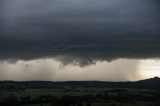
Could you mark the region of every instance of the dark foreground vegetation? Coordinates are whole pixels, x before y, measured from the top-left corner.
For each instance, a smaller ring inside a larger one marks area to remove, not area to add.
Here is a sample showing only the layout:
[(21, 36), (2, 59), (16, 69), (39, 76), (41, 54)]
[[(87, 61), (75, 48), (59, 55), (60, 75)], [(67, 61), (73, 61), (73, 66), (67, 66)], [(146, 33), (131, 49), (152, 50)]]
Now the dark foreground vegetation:
[[(160, 106), (160, 91), (158, 87), (159, 87), (159, 78), (154, 78), (150, 79), (136, 82), (92, 82), (94, 81), (86, 82), (49, 82), (39, 81), (23, 82), (5, 81), (1, 81), (0, 84), (0, 106)], [(144, 85), (146, 86), (141, 86)]]
[(131, 89), (98, 89), (94, 91), (80, 91), (70, 90), (55, 89), (51, 90), (47, 89), (43, 90), (33, 90), (31, 89), (27, 91), (7, 91), (7, 90), (0, 93), (0, 106), (160, 106), (160, 93), (159, 91), (151, 90), (145, 90), (141, 89), (137, 90)]

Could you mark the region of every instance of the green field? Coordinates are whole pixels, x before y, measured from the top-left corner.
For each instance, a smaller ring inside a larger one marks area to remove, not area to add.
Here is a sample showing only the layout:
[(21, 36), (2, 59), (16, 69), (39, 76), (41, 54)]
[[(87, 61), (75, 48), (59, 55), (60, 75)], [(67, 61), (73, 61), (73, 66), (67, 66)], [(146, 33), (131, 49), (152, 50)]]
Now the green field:
[(70, 91), (62, 90), (48, 89), (38, 90), (40, 89), (28, 89), (30, 90), (20, 91), (11, 91), (3, 90), (5, 91), (0, 91), (0, 99), (2, 100), (4, 98), (9, 96), (10, 95), (14, 95), (18, 97), (29, 96), (33, 97), (37, 97), (42, 95), (46, 95), (57, 96), (57, 97), (65, 95), (76, 96), (91, 95), (89, 94), (94, 95), (95, 95), (99, 92), (86, 92), (80, 91), (82, 92), (78, 91)]
[[(118, 89), (97, 89), (93, 91), (77, 90), (54, 89), (27, 89), (25, 90), (1, 90), (0, 93), (0, 102), (5, 104), (6, 103), (11, 103), (13, 104), (9, 106), (159, 106), (159, 104), (160, 98), (159, 91), (144, 90), (124, 89), (116, 90)], [(1, 106), (7, 106), (5, 105), (0, 105)], [(15, 103), (17, 105), (12, 105)], [(69, 103), (71, 104), (73, 105), (69, 105)]]

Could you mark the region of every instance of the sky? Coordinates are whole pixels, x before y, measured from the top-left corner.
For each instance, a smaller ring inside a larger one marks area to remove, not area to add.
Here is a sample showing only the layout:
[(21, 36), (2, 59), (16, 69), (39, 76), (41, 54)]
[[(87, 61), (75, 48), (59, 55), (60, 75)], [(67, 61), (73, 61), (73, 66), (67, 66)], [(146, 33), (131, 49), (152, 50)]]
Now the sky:
[(89, 80), (116, 81), (137, 80), (156, 76), (160, 76), (160, 66), (159, 62), (160, 46), (160, 4), (159, 0), (44, 0), (0, 0), (0, 80), (49, 80), (53, 81), (66, 80)]

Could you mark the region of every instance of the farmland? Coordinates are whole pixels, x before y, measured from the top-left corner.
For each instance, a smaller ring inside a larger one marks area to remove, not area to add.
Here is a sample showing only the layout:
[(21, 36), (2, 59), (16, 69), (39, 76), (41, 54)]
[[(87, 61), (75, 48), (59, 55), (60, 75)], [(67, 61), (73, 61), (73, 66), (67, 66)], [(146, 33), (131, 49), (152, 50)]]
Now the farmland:
[(1, 81), (0, 84), (0, 106), (160, 106), (160, 88), (159, 84), (160, 82), (160, 78), (155, 77), (155, 78), (148, 79), (140, 81), (134, 82), (109, 82), (87, 81), (81, 81), (61, 82), (39, 81), (31, 81), (27, 82), (19, 81), (21, 82), (11, 81)]
[(160, 103), (159, 104), (160, 98), (160, 92), (156, 90), (135, 89), (97, 89), (93, 90), (81, 89), (82, 90), (76, 89), (50, 89), (27, 89), (25, 90), (1, 90), (0, 93), (0, 98), (1, 106), (7, 106), (5, 105), (16, 106), (158, 106)]

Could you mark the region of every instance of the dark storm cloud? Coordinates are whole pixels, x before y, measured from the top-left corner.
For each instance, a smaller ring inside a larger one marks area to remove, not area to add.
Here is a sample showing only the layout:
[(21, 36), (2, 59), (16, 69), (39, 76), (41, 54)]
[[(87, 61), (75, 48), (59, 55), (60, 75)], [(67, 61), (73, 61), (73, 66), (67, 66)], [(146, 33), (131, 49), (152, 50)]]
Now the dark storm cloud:
[(0, 58), (3, 59), (30, 59), (55, 56), (59, 59), (62, 59), (64, 63), (72, 62), (76, 60), (80, 61), (82, 65), (87, 64), (94, 63), (94, 60), (110, 60), (123, 57), (124, 58), (138, 58), (155, 57), (159, 57), (160, 51), (160, 15), (159, 0), (44, 0), (12, 0), (14, 1), (6, 0), (0, 0)]

